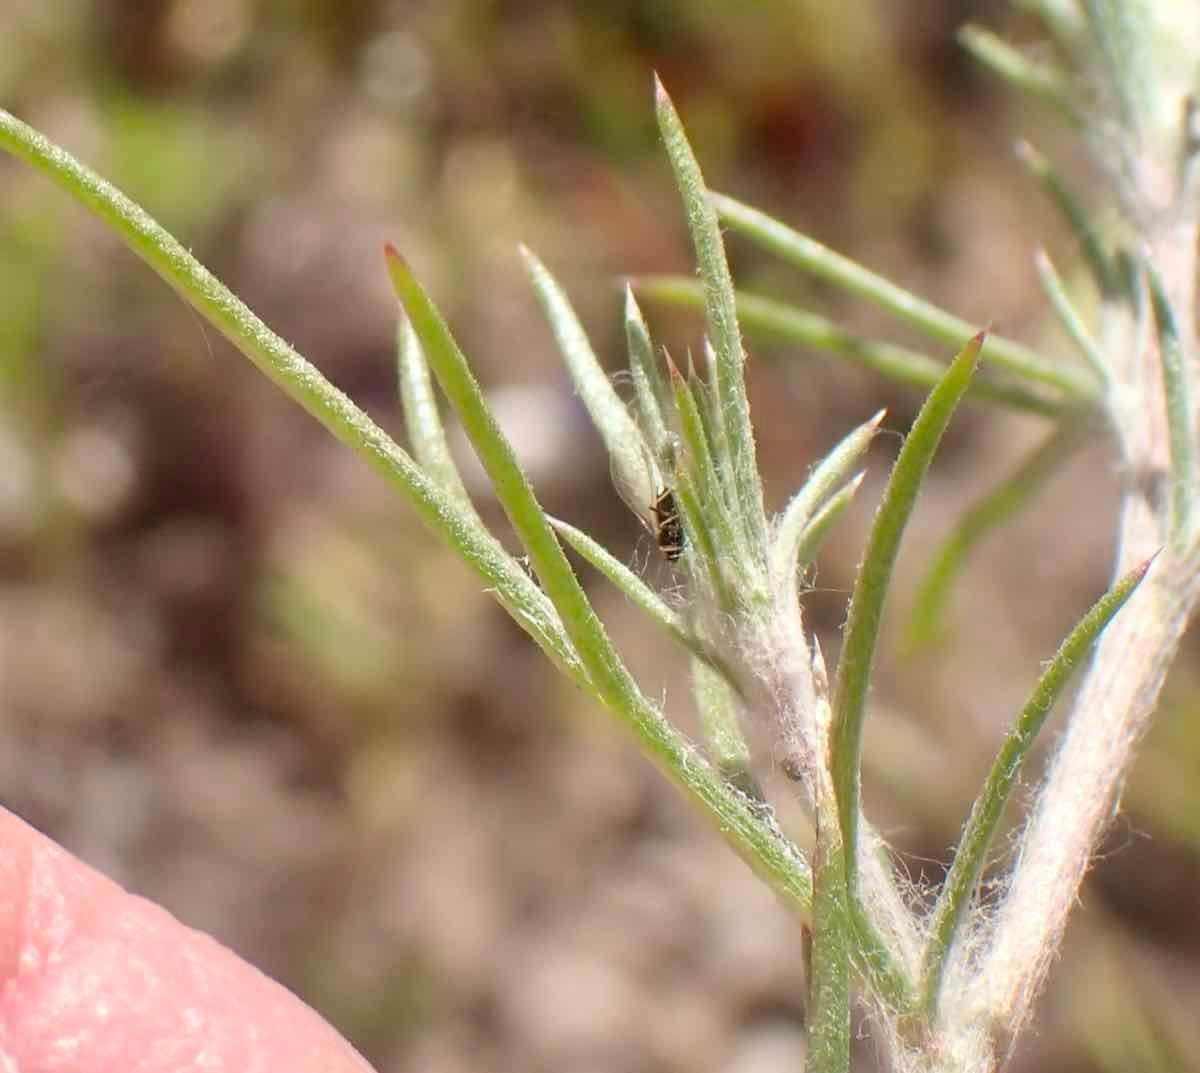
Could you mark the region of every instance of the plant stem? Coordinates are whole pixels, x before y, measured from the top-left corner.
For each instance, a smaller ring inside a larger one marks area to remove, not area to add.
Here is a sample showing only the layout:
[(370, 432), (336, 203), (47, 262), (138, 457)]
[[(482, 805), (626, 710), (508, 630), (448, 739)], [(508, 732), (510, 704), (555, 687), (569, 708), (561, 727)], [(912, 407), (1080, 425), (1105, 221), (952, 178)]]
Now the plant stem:
[(948, 959), (953, 955), (953, 939), (973, 900), (989, 848), (1025, 760), (1077, 664), (1090, 649), (1093, 642), (1138, 586), (1151, 564), (1147, 561), (1129, 573), (1101, 597), (1070, 633), (1043, 674), (996, 757), (965, 826), (951, 868), (934, 909), (924, 960), (921, 1001), (926, 1018), (936, 1020), (942, 980)]
[(1033, 815), (1023, 835), (1021, 854), (1008, 894), (996, 920), (992, 941), (976, 977), (977, 995), (973, 1001), (1004, 1034), (1016, 1033), (1026, 1020), (1077, 897), (1078, 889), (1099, 841), (1113, 818), (1113, 809), (1137, 743), (1147, 724), (1197, 598), (1194, 574), (1186, 583), (1166, 562), (1160, 573), (1157, 568), (1101, 639)]
[[(1021, 837), (1020, 852), (1008, 892), (992, 924), (990, 939), (965, 994), (963, 1016), (984, 1020), (993, 1031), (1010, 1038), (1025, 1024), (1099, 841), (1109, 825), (1136, 746), (1146, 728), (1189, 619), (1200, 601), (1200, 558), (1195, 547), (1170, 542), (1171, 451), (1158, 340), (1132, 313), (1109, 308), (1102, 315), (1103, 336), (1099, 341), (1112, 371), (1110, 406), (1127, 479), (1122, 508), (1117, 569), (1119, 574), (1161, 551), (1152, 572), (1101, 639), (1031, 817)], [(1177, 318), (1182, 349), (1192, 363), (1195, 352), (1196, 209), (1183, 206), (1151, 236), (1152, 255)]]

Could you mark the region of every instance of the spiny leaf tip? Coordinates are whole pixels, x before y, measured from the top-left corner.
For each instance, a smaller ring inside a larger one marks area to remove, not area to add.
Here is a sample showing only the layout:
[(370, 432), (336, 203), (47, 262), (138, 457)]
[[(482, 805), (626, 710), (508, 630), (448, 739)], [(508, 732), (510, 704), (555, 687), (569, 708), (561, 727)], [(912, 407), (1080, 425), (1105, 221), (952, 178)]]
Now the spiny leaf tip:
[(663, 346), (663, 355), (672, 381), (683, 382), (683, 377), (674, 360), (667, 349)]

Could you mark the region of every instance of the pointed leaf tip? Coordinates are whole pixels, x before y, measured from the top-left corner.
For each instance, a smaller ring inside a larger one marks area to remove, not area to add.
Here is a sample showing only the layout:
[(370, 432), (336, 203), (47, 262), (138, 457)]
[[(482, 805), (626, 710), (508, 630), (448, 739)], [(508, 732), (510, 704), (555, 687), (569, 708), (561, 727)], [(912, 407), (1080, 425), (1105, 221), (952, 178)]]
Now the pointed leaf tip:
[(385, 266), (394, 287), (397, 291), (398, 297), (414, 280), (414, 275), (410, 266), (404, 257), (392, 243), (388, 242), (384, 247)]
[(977, 370), (981, 360), (983, 347), (992, 330), (990, 323), (970, 338), (959, 355), (960, 358), (965, 358), (967, 363), (973, 370)]
[(683, 378), (681, 373), (670, 354), (664, 346), (663, 351), (664, 358), (672, 381), (678, 381), (682, 383)]

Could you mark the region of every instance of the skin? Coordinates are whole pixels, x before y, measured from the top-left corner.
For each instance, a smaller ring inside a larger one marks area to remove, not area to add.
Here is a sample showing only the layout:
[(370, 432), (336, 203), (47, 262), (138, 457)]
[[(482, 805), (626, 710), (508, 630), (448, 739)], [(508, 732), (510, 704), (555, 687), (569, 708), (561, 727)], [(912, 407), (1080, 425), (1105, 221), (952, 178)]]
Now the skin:
[(9, 813), (0, 808), (0, 1071), (16, 1073), (309, 1073), (371, 1073), (369, 1065), (330, 1026), (300, 1000), (208, 936), (184, 926), (158, 906), (123, 890)]

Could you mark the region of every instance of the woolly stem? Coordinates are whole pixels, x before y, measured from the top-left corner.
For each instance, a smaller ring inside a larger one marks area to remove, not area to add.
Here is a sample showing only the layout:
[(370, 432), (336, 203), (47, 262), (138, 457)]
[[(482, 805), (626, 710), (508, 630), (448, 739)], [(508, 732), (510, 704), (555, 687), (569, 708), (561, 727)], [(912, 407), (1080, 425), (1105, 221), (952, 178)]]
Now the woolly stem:
[[(1031, 817), (1022, 836), (1009, 891), (997, 914), (989, 941), (963, 997), (965, 1018), (984, 1022), (993, 1033), (1012, 1040), (1027, 1020), (1095, 849), (1110, 823), (1136, 746), (1146, 728), (1189, 619), (1200, 598), (1200, 561), (1195, 546), (1168, 546), (1171, 453), (1158, 340), (1136, 314), (1114, 314), (1111, 307), (1100, 319), (1106, 330), (1100, 343), (1113, 371), (1110, 405), (1126, 478), (1116, 570), (1119, 574), (1162, 550), (1148, 578), (1101, 639)], [(1150, 245), (1180, 325), (1180, 342), (1190, 371), (1195, 358), (1196, 216), (1193, 207), (1184, 205), (1151, 236)]]

